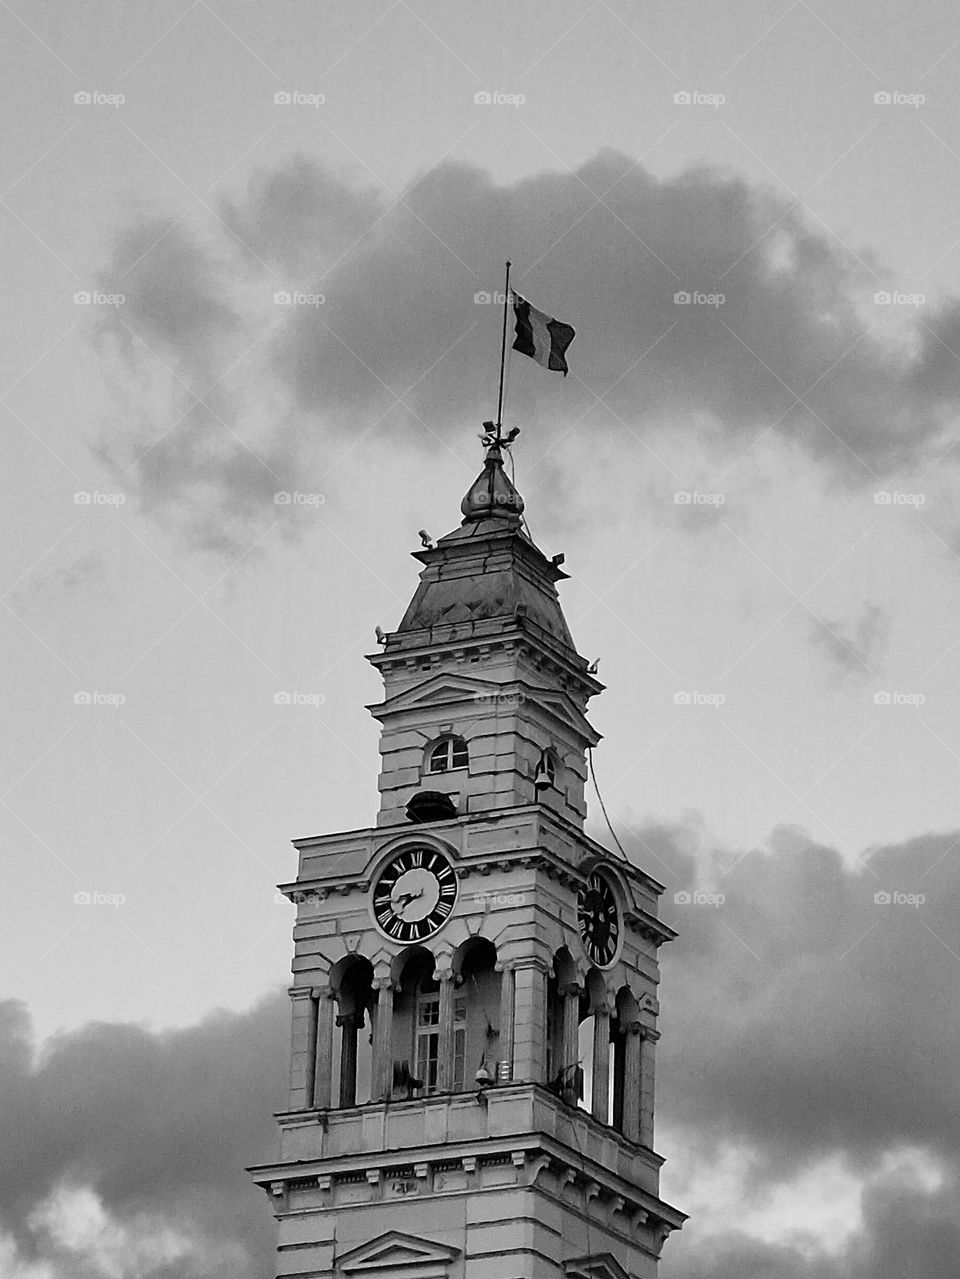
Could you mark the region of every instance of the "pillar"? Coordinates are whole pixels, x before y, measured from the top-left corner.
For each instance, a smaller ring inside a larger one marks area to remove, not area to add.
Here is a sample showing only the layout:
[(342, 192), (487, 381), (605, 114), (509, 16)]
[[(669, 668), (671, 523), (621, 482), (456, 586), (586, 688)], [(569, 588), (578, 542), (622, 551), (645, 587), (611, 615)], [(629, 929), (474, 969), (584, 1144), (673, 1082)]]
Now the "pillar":
[(515, 969), (514, 1046), (514, 1076), (518, 1081), (544, 1083), (546, 1070), (546, 1025), (548, 964), (535, 956), (517, 962)]
[(455, 979), (451, 969), (435, 971), (434, 978), (440, 983), (439, 1006), (439, 1030), (437, 1092), (446, 1093), (453, 1091), (454, 1073), (454, 1039)]
[(290, 1072), (290, 1109), (307, 1109), (312, 1105), (314, 1080), (316, 1041), (316, 1003), (312, 996), (312, 987), (295, 987), (290, 990), (292, 1005)]
[(579, 1062), (579, 1011), (582, 988), (577, 982), (569, 982), (560, 991), (563, 1002), (562, 1046), (563, 1090), (563, 1098), (568, 1104), (576, 1106), (578, 1099), (578, 1092), (576, 1075)]
[(623, 1121), (622, 1130), (625, 1137), (634, 1142), (640, 1142), (640, 1096), (641, 1074), (641, 1024), (636, 1021), (627, 1024), (625, 1028), (625, 1041), (623, 1095)]
[(372, 1100), (390, 1100), (392, 1095), (393, 1075), (393, 986), (390, 978), (379, 978), (373, 983), (378, 993), (378, 999), (374, 1039)]
[(639, 1142), (652, 1150), (654, 1141), (655, 1062), (655, 1045), (660, 1036), (658, 1031), (645, 1027), (642, 1034), (640, 1053), (640, 1095)]
[(341, 1027), (341, 1046), (340, 1069), (339, 1106), (343, 1108), (354, 1106), (356, 1102), (357, 1064), (357, 1046), (358, 1032), (363, 1023), (363, 1013), (350, 1013), (338, 1015), (335, 1022)]
[(499, 1025), (498, 1062), (496, 1074), (497, 1083), (509, 1083), (513, 1076), (514, 1030), (515, 979), (513, 967), (506, 967), (501, 970), (501, 991)]
[(592, 1114), (600, 1123), (609, 1124), (610, 1022), (610, 1010), (605, 1000), (593, 1006), (594, 1028), (592, 1072)]
[(329, 1108), (331, 1104), (331, 1087), (333, 1072), (333, 1037), (335, 1010), (335, 995), (330, 987), (314, 988), (314, 1000), (317, 1006), (317, 1017), (315, 1067), (313, 1093), (313, 1104), (315, 1108)]

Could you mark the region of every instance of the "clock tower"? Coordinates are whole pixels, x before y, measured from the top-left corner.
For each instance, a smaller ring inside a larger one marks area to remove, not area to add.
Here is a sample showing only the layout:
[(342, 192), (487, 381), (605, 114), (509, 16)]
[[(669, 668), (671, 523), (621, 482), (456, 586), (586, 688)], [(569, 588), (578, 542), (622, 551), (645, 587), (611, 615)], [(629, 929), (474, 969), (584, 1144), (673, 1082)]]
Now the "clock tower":
[(296, 905), (290, 1087), (277, 1162), (250, 1170), (271, 1198), (280, 1227), (276, 1276), (328, 1279), (653, 1279), (664, 1240), (686, 1218), (661, 1200), (653, 1130), (659, 946), (676, 935), (656, 917), (661, 884), (584, 833), (588, 751), (599, 741), (586, 716), (587, 703), (603, 689), (576, 650), (558, 601), (563, 556), (545, 557), (524, 530), (522, 499), (503, 469), (503, 441), (488, 437), (484, 468), (463, 499), (460, 527), (414, 554), (424, 567), (411, 604), (370, 660), (384, 679), (384, 699), (369, 709), (381, 725), (380, 809), (374, 827), (298, 840), (298, 879), (280, 888)]

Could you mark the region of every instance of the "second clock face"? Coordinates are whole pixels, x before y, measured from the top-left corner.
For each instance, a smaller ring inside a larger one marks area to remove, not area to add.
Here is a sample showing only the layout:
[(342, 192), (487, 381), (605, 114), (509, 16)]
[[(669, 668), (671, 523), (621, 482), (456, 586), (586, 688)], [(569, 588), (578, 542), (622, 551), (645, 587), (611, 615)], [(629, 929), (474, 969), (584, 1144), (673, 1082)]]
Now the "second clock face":
[(615, 895), (609, 883), (596, 871), (590, 876), (587, 886), (579, 893), (578, 908), (578, 919), (582, 938), (590, 959), (601, 968), (612, 963), (616, 955), (619, 943), (620, 924)]
[(382, 870), (373, 888), (372, 907), (377, 924), (386, 935), (395, 940), (407, 942), (423, 940), (438, 931), (450, 916), (457, 899), (457, 877), (447, 857), (431, 848), (412, 846), (399, 851)]

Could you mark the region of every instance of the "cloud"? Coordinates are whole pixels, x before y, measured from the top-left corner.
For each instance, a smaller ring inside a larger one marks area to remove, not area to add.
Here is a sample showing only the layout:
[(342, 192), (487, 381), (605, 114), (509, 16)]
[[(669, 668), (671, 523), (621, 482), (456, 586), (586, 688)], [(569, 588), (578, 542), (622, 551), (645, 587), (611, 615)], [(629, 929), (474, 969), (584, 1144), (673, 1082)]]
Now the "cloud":
[(269, 1205), (244, 1174), (244, 1166), (271, 1155), (277, 1142), (272, 1114), (284, 1097), (289, 1000), (276, 994), (243, 1015), (215, 1013), (189, 1029), (152, 1033), (132, 1025), (93, 1024), (50, 1040), (36, 1057), (25, 1010), (16, 1001), (0, 1004), (0, 1224), (4, 1234), (0, 1247), (32, 1278), (31, 1266), (42, 1265), (37, 1279), (72, 1279), (79, 1274), (97, 1279), (257, 1279), (271, 1267), (274, 1241)]
[[(579, 330), (565, 381), (513, 363), (508, 378), (508, 409), (543, 447), (579, 423), (599, 438), (620, 440), (663, 428), (699, 434), (736, 455), (768, 433), (815, 457), (829, 475), (857, 484), (933, 457), (949, 440), (960, 398), (960, 307), (948, 303), (896, 339), (878, 322), (891, 310), (872, 304), (878, 274), (806, 223), (798, 210), (742, 179), (701, 167), (660, 181), (619, 153), (603, 152), (573, 174), (544, 173), (501, 187), (475, 167), (447, 161), (414, 181), (394, 203), (301, 156), (255, 175), (243, 194), (223, 201), (215, 227), (147, 218), (121, 230), (101, 284), (128, 299), (103, 321), (128, 407), (123, 422), (106, 431), (99, 455), (136, 486), (150, 512), (183, 528), (193, 545), (236, 551), (262, 526), (274, 492), (335, 455), (338, 443), (365, 435), (372, 451), (378, 426), (389, 430), (391, 447), (429, 447), (472, 430), (491, 414), (499, 335), (498, 307), (474, 298), (498, 290), (503, 252), (513, 255), (516, 286)], [(300, 293), (311, 302), (274, 305), (277, 292)], [(176, 394), (150, 399), (165, 376)]]

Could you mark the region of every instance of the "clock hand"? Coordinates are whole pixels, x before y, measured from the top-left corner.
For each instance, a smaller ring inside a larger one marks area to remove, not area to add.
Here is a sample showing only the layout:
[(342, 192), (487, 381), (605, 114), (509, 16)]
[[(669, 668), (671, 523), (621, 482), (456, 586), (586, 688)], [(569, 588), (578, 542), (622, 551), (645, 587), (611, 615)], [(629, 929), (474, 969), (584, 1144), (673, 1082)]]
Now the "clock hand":
[(422, 888), (416, 892), (401, 894), (396, 898), (396, 904), (403, 902), (401, 909), (401, 913), (412, 902), (423, 895), (423, 890)]

